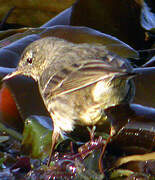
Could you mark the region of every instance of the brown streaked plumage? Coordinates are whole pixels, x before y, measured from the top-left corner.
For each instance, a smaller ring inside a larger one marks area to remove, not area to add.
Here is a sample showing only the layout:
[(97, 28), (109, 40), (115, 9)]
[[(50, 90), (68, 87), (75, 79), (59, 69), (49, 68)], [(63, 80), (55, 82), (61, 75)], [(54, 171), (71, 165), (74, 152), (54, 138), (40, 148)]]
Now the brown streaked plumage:
[(132, 68), (127, 60), (109, 52), (105, 46), (85, 44), (74, 44), (58, 38), (52, 37), (47, 37), (36, 41), (29, 45), (24, 51), (16, 71), (4, 78), (4, 80), (12, 77), (18, 74), (22, 74), (26, 76), (30, 76), (38, 82), (40, 93), (53, 121), (54, 127), (52, 138), (52, 152), (59, 135), (61, 135), (65, 132), (71, 132), (76, 124), (85, 125), (89, 125), (102, 124), (107, 117), (104, 114), (104, 109), (123, 103), (128, 103), (132, 98), (134, 94), (134, 83), (127, 77), (131, 77), (132, 73)]

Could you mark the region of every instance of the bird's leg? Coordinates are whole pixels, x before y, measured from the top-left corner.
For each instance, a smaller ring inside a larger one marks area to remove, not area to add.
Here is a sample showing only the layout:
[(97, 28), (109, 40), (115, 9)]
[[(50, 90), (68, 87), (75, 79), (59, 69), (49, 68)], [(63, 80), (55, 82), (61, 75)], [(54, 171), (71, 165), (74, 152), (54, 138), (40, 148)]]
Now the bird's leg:
[(116, 132), (114, 127), (112, 126), (111, 125), (110, 131), (110, 135), (107, 140), (102, 149), (102, 151), (100, 155), (98, 164), (100, 173), (103, 174), (104, 173), (103, 170), (102, 159), (105, 152), (105, 150), (108, 144), (113, 136)]
[(73, 142), (71, 140), (70, 145), (71, 153), (74, 153)]
[(110, 130), (110, 136), (113, 136), (116, 132), (115, 128), (113, 128), (115, 127), (111, 125)]
[(87, 127), (90, 137), (90, 141), (93, 141), (94, 139), (95, 134), (96, 126), (91, 127), (93, 128)]
[(60, 133), (59, 132), (54, 130), (52, 136), (52, 143), (49, 157), (48, 161), (47, 166), (49, 166), (52, 158), (55, 147), (56, 144), (58, 140)]

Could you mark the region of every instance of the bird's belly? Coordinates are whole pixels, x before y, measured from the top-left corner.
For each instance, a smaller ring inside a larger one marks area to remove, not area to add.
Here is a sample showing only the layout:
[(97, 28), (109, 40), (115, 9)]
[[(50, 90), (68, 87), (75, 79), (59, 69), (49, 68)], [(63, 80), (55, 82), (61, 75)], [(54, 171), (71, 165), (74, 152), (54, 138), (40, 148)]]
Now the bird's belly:
[(99, 124), (102, 117), (104, 116), (104, 119), (106, 119), (106, 116), (104, 114), (103, 108), (102, 110), (100, 107), (93, 106), (88, 107), (85, 111), (82, 111), (79, 115), (78, 124), (83, 125), (92, 125)]
[(48, 111), (50, 112), (53, 119), (54, 124), (62, 130), (65, 131), (71, 131), (73, 130), (75, 125), (94, 125), (98, 123), (101, 118), (103, 114), (103, 112), (99, 104), (96, 104), (89, 94), (89, 88), (87, 88), (84, 92), (81, 88), (81, 90), (76, 91), (69, 94), (66, 94), (55, 97), (49, 100), (49, 104), (46, 100)]

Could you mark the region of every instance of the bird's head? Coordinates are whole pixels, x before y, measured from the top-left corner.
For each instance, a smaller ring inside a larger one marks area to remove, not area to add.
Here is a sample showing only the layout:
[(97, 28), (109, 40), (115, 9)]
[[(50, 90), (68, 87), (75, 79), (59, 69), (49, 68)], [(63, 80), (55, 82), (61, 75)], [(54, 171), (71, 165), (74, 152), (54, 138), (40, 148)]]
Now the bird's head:
[(18, 65), (15, 71), (10, 74), (9, 74), (2, 79), (5, 80), (9, 79), (18, 75), (23, 75), (31, 77), (35, 80), (37, 81), (47, 65), (49, 61), (47, 60), (50, 52), (52, 48), (51, 38), (45, 38), (35, 41), (25, 48), (25, 49), (22, 54)]

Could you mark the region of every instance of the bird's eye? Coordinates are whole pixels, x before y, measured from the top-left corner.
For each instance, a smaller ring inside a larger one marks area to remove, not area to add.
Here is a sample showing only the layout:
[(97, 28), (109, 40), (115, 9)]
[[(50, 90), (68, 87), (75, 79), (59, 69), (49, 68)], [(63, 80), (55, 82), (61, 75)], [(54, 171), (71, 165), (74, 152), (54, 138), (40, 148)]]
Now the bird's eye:
[(27, 58), (27, 63), (32, 64), (32, 58)]

